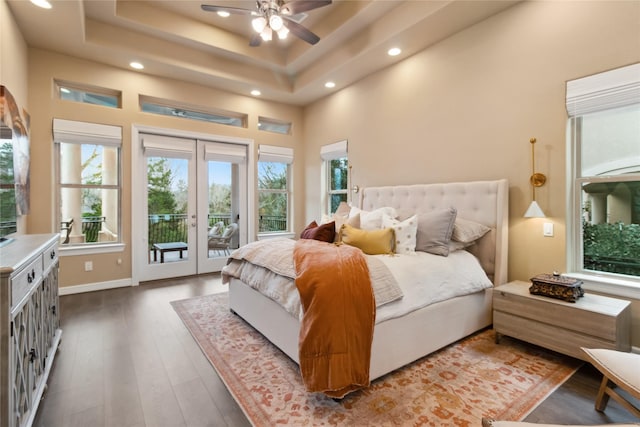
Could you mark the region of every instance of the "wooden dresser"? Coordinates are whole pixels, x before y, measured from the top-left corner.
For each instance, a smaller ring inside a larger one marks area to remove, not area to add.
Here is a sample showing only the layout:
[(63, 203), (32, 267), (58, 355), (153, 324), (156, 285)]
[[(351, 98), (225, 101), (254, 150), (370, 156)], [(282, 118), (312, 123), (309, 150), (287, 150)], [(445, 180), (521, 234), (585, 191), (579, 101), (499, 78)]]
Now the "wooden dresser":
[(58, 234), (40, 234), (36, 235), (20, 235), (0, 249), (0, 426), (15, 427), (30, 426), (33, 422), (38, 408), (61, 336), (59, 324), (58, 271)]
[(587, 293), (574, 303), (548, 297), (529, 294), (529, 282), (515, 281), (495, 288), (493, 292), (493, 325), (498, 342), (501, 334), (513, 337), (581, 359), (586, 359), (579, 347), (613, 349), (627, 352), (631, 350), (631, 314), (629, 301)]

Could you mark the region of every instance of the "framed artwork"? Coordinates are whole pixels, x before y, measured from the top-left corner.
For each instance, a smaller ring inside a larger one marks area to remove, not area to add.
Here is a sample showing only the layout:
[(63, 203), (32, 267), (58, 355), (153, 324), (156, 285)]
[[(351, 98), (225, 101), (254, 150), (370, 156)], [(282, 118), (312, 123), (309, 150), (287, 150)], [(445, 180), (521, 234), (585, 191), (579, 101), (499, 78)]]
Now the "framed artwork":
[(3, 140), (6, 141), (5, 137), (10, 135), (12, 144), (13, 154), (13, 174), (15, 189), (15, 200), (16, 212), (18, 216), (29, 214), (30, 204), (30, 142), (29, 137), (30, 117), (26, 110), (19, 108), (13, 96), (5, 86), (0, 86), (0, 129), (2, 129)]

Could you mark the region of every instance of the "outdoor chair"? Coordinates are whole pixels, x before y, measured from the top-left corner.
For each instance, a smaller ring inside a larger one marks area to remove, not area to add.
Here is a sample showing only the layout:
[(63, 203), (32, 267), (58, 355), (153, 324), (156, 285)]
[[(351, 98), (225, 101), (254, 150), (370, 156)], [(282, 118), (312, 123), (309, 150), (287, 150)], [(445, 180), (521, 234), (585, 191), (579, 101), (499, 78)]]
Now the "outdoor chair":
[[(214, 251), (219, 254), (222, 253), (226, 255), (230, 255), (230, 247), (233, 237), (237, 234), (238, 230), (238, 226), (236, 223), (232, 223), (227, 226), (218, 234), (212, 234), (210, 230), (208, 240), (208, 249)], [(218, 224), (211, 228), (213, 232), (213, 230)]]

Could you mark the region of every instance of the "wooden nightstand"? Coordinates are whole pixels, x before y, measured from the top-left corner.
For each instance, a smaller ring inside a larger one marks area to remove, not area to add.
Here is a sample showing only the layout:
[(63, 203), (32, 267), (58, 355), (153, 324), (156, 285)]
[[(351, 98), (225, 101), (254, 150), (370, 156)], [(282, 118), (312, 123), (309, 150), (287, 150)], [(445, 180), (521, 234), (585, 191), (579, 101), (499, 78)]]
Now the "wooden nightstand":
[(631, 350), (630, 337), (630, 302), (623, 300), (587, 293), (575, 303), (529, 294), (529, 282), (515, 281), (495, 288), (493, 292), (493, 325), (498, 343), (502, 334), (538, 345), (584, 360), (586, 356), (581, 352), (580, 347), (613, 349), (627, 352)]

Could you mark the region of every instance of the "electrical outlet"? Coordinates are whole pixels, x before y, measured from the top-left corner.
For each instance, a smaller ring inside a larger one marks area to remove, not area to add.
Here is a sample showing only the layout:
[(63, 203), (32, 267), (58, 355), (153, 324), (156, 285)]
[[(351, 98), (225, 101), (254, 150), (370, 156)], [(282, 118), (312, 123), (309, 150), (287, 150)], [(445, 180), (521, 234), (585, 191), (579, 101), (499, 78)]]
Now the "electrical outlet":
[(92, 271), (93, 269), (93, 265), (92, 261), (86, 261), (84, 267), (86, 272), (87, 271)]
[(554, 230), (553, 223), (551, 223), (547, 222), (543, 224), (543, 236), (548, 237), (553, 237), (554, 233)]

